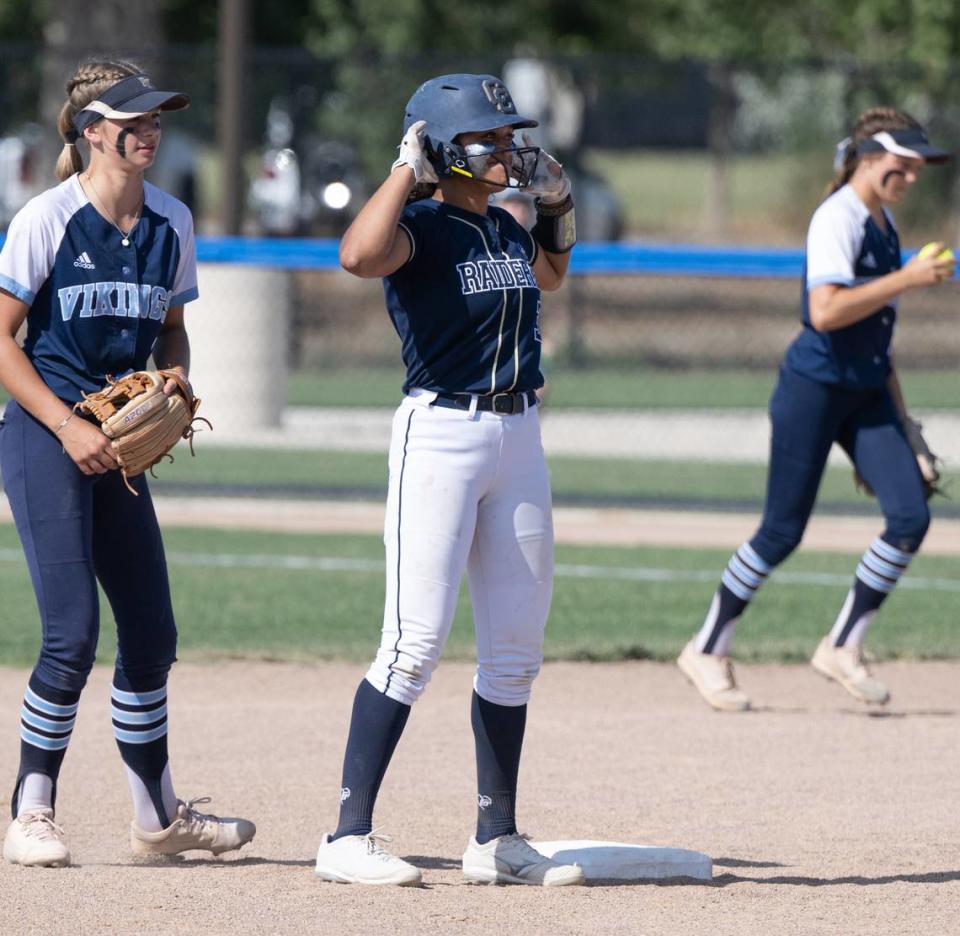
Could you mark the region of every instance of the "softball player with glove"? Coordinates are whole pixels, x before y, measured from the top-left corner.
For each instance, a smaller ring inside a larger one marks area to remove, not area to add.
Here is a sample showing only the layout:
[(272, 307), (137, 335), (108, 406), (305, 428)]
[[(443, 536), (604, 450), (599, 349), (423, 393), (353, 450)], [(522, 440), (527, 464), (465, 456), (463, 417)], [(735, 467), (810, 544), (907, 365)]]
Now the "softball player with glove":
[[(478, 659), (471, 710), (478, 773), (477, 827), (463, 857), (463, 871), (469, 881), (546, 885), (581, 884), (582, 870), (540, 856), (517, 832), (514, 803), (530, 688), (541, 666), (543, 636), (552, 594), (553, 546), (550, 487), (539, 431), (536, 390), (540, 385), (540, 289), (556, 290), (564, 279), (575, 238), (570, 183), (557, 162), (534, 146), (516, 144), (514, 131), (537, 124), (518, 115), (508, 89), (493, 76), (457, 74), (430, 79), (415, 92), (407, 106), (399, 155), (390, 174), (345, 233), (340, 250), (341, 265), (360, 277), (383, 277), (387, 309), (400, 338), (406, 371), (405, 396), (394, 417), (385, 528), (387, 559), (386, 601), (380, 650), (356, 693), (342, 775), (339, 825), (318, 848), (316, 873), (328, 881), (373, 884), (419, 885), (420, 870), (383, 849), (384, 838), (373, 832), (372, 815), (379, 787), (412, 706), (427, 686), (448, 635), (463, 574), (468, 574), (474, 613)], [(537, 197), (537, 222), (528, 233), (504, 210), (488, 205), (491, 194), (516, 186)]]
[(765, 509), (760, 530), (731, 557), (702, 627), (680, 654), (678, 666), (710, 705), (719, 710), (747, 710), (750, 699), (737, 685), (729, 655), (737, 622), (766, 578), (800, 543), (833, 442), (838, 442), (850, 457), (858, 475), (876, 495), (885, 519), (885, 529), (866, 549), (836, 621), (811, 658), (813, 667), (864, 703), (887, 703), (889, 691), (871, 672), (861, 652), (866, 631), (922, 543), (930, 521), (927, 499), (929, 486), (921, 469), (925, 456), (911, 448), (909, 423), (890, 351), (899, 295), (911, 289), (934, 286), (953, 274), (953, 259), (918, 255), (902, 266), (898, 235), (887, 206), (901, 202), (927, 163), (944, 163), (950, 155), (931, 145), (917, 121), (893, 108), (875, 108), (861, 114), (849, 139), (838, 146), (837, 175), (829, 194), (813, 215), (807, 238), (803, 296), (803, 328), (786, 353), (771, 401), (772, 440)]
[[(118, 468), (108, 436), (74, 409), (83, 394), (101, 390), (109, 376), (144, 368), (150, 355), (185, 379), (190, 349), (183, 321), (183, 304), (198, 297), (192, 219), (185, 205), (143, 180), (160, 144), (160, 112), (187, 107), (187, 95), (157, 90), (137, 67), (117, 60), (83, 63), (70, 82), (57, 127), (66, 144), (56, 167), (61, 183), (29, 202), (13, 219), (0, 258), (0, 380), (11, 396), (0, 431), (0, 468), (37, 597), (42, 625), (42, 646), (21, 706), (21, 759), (11, 802), (13, 817), (4, 841), (4, 859), (22, 865), (65, 866), (71, 857), (54, 814), (58, 775), (74, 726), (81, 693), (93, 664), (99, 629), (98, 581), (108, 598), (117, 624), (118, 650), (112, 690), (112, 725), (134, 799), (131, 848), (139, 856), (167, 855), (197, 848), (217, 853), (239, 847), (255, 834), (252, 822), (205, 815), (175, 796), (167, 756), (167, 673), (175, 658), (176, 633), (160, 532), (144, 475), (130, 479), (138, 496), (132, 496)], [(22, 350), (14, 337), (25, 320), (28, 332)], [(163, 392), (174, 394), (178, 380), (168, 379)], [(81, 141), (90, 154), (86, 169), (79, 151)]]

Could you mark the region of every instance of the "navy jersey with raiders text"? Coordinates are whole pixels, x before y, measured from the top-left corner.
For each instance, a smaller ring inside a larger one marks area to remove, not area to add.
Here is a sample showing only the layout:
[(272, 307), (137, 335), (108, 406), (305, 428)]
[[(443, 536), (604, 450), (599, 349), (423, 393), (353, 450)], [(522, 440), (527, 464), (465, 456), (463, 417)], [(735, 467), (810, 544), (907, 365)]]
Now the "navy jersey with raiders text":
[(49, 388), (66, 403), (77, 402), (83, 393), (102, 389), (108, 377), (144, 368), (169, 309), (198, 298), (197, 275), (192, 218), (185, 204), (145, 182), (142, 213), (124, 248), (120, 231), (97, 212), (84, 193), (76, 174), (62, 183), (31, 200), (12, 220), (0, 257), (0, 287), (29, 306), (24, 351)]
[(486, 394), (537, 389), (544, 383), (540, 370), (540, 290), (532, 269), (538, 250), (532, 236), (508, 212), (492, 205), (486, 217), (430, 198), (409, 204), (402, 213), (400, 226), (410, 239), (412, 254), (407, 263), (384, 280), (386, 306), (401, 341), (406, 374), (404, 391), (416, 388), (440, 392)]
[(884, 208), (886, 231), (879, 226), (852, 187), (847, 184), (831, 195), (818, 207), (811, 221), (807, 238), (802, 300), (803, 330), (788, 349), (785, 360), (786, 368), (822, 383), (837, 385), (856, 390), (881, 387), (891, 372), (890, 347), (896, 319), (896, 299), (854, 324), (828, 332), (817, 331), (811, 324), (809, 314), (809, 291), (819, 285), (830, 284), (847, 287), (860, 285), (901, 268), (900, 242), (892, 218)]

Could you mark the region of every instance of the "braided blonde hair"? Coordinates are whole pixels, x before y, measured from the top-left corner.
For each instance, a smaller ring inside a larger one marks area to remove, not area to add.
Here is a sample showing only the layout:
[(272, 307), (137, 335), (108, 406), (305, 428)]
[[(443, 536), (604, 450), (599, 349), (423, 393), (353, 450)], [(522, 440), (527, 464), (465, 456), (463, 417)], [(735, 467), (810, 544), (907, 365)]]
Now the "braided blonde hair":
[(58, 130), (65, 144), (56, 164), (56, 176), (62, 181), (83, 170), (84, 162), (75, 144), (76, 132), (73, 123), (74, 116), (107, 89), (119, 81), (131, 76), (143, 74), (142, 69), (134, 64), (123, 60), (97, 59), (81, 63), (75, 74), (66, 84), (67, 98), (59, 114)]
[(849, 182), (861, 158), (857, 153), (858, 144), (870, 138), (877, 132), (917, 128), (922, 129), (921, 124), (908, 114), (891, 107), (875, 107), (867, 110), (858, 117), (846, 148), (842, 164), (827, 191), (828, 196)]

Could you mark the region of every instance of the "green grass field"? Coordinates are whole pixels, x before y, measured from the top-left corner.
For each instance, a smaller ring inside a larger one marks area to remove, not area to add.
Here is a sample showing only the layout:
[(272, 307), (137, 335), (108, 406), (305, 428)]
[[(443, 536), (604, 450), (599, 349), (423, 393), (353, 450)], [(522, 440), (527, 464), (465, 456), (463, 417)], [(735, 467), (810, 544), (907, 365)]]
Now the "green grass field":
[[(556, 365), (548, 368), (549, 382), (548, 407), (558, 409), (766, 409), (776, 376), (775, 370), (656, 370), (637, 368), (612, 368), (576, 369)], [(357, 368), (346, 367), (317, 371), (298, 371), (290, 374), (287, 399), (292, 406), (383, 407), (395, 406), (400, 398), (404, 372), (398, 368)], [(904, 372), (901, 377), (908, 402), (913, 410), (960, 410), (960, 379), (955, 371), (936, 370), (924, 372)], [(8, 398), (0, 387), (0, 403)]]
[[(330, 659), (369, 660), (377, 645), (383, 601), (383, 544), (374, 536), (295, 535), (172, 529), (165, 536), (180, 637), (180, 658), (197, 660), (236, 657), (276, 660)], [(547, 658), (603, 661), (636, 658), (671, 659), (702, 619), (729, 553), (715, 550), (558, 547), (555, 592), (546, 648)], [(857, 556), (801, 552), (774, 574), (740, 628), (737, 651), (741, 659), (794, 661), (805, 659), (836, 616), (856, 564)], [(954, 626), (960, 579), (960, 559), (920, 556), (885, 608), (871, 635), (871, 649), (882, 657), (938, 658), (960, 656), (960, 631)], [(36, 606), (15, 532), (11, 525), (0, 525), (0, 592), (3, 596), (0, 664), (28, 666), (35, 657), (39, 640)], [(446, 658), (471, 658), (473, 650), (469, 602), (464, 592)], [(102, 600), (103, 622), (98, 660), (111, 661), (115, 646), (109, 607)]]
[[(199, 456), (192, 459), (180, 452), (174, 463), (158, 466), (158, 479), (150, 483), (156, 494), (234, 493), (246, 496), (280, 495), (287, 497), (384, 500), (387, 481), (386, 453), (376, 453), (258, 449), (230, 449), (205, 445), (199, 440)], [(762, 506), (766, 481), (765, 464), (732, 464), (685, 461), (637, 461), (622, 459), (555, 457), (549, 460), (555, 503), (624, 506), (662, 506), (759, 511)], [(876, 501), (855, 490), (850, 469), (832, 466), (825, 474), (817, 509), (838, 512), (877, 513)], [(943, 516), (958, 514), (954, 501), (939, 498), (933, 503), (936, 514)], [(960, 472), (946, 472), (946, 483), (960, 489)]]
[[(558, 409), (581, 408), (592, 409), (766, 408), (776, 377), (775, 369), (749, 370), (705, 370), (685, 371), (633, 368), (597, 369), (575, 369), (557, 365), (548, 368), (549, 386), (548, 407)], [(393, 406), (399, 401), (403, 370), (390, 368), (338, 368), (325, 371), (302, 371), (291, 374), (287, 399), (294, 406)], [(936, 371), (922, 372), (906, 371), (901, 374), (904, 391), (911, 408), (915, 410), (960, 410), (960, 380), (956, 371)]]

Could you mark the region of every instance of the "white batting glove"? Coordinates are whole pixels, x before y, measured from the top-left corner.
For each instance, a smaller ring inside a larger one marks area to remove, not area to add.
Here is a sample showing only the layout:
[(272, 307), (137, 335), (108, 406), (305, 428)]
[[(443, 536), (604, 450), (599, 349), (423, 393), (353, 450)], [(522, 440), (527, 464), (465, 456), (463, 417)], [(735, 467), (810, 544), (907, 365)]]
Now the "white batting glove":
[(423, 138), (423, 131), (426, 125), (426, 121), (417, 121), (411, 125), (403, 138), (399, 147), (398, 157), (391, 167), (391, 172), (400, 166), (408, 166), (414, 171), (415, 183), (438, 183), (438, 177), (426, 154)]
[[(548, 205), (561, 203), (570, 195), (571, 187), (569, 179), (564, 172), (561, 164), (553, 157), (541, 149), (537, 155), (537, 161), (533, 174), (523, 190), (527, 193), (539, 198), (542, 204)], [(530, 138), (525, 133), (523, 137), (525, 145), (532, 145)]]

